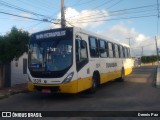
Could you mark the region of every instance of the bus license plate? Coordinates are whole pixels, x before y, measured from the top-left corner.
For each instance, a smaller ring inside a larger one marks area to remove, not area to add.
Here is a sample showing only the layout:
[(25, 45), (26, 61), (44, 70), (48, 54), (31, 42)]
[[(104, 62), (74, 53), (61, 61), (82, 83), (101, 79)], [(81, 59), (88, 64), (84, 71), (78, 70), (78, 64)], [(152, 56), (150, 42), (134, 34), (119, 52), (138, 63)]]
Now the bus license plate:
[(42, 89), (42, 91), (40, 92), (45, 93), (51, 93), (51, 90), (47, 89)]

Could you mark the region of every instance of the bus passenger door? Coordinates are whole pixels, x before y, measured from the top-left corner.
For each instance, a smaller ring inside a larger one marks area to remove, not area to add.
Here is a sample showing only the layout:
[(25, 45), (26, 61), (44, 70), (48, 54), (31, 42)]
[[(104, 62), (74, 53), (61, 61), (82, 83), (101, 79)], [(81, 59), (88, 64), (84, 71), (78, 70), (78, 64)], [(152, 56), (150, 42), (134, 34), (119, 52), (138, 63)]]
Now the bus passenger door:
[(89, 60), (88, 60), (87, 45), (86, 41), (85, 41), (81, 39), (76, 39), (76, 67), (77, 71), (78, 85), (78, 90), (79, 92), (87, 89), (90, 87), (90, 81), (89, 76), (90, 70), (88, 64)]

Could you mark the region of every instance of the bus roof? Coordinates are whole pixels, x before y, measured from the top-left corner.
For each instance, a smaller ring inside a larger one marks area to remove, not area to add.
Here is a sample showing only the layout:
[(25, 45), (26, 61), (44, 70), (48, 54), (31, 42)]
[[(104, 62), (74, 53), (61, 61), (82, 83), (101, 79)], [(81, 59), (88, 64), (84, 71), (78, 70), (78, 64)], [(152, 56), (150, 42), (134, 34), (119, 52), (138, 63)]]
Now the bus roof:
[[(78, 32), (88, 35), (101, 39), (106, 40), (113, 43), (124, 46), (125, 47), (131, 48), (130, 47), (130, 46), (126, 44), (122, 43), (119, 43), (111, 38), (107, 37), (103, 35), (98, 34), (93, 32), (88, 31), (84, 29), (76, 27), (69, 27), (65, 28), (62, 28), (63, 29), (73, 29), (77, 32)], [(49, 31), (47, 32), (54, 30), (58, 29), (57, 30), (59, 29), (60, 31), (61, 28), (57, 28), (55, 29), (51, 29), (37, 32), (36, 33), (32, 33), (31, 36), (33, 36), (33, 35), (45, 32)]]
[(131, 48), (130, 47), (130, 46), (124, 43), (119, 43), (113, 39), (103, 35), (100, 35), (96, 33), (88, 31), (87, 30), (75, 27), (72, 28), (76, 30), (75, 31), (85, 34), (95, 37), (101, 39), (106, 40), (113, 43), (121, 45), (125, 47)]

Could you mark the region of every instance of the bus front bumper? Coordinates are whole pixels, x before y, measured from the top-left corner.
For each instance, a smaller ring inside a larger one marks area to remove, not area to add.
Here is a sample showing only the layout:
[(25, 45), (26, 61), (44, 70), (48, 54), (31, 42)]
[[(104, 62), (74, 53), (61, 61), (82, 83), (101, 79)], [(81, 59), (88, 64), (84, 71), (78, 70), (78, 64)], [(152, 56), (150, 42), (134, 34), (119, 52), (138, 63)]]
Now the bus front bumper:
[(28, 90), (32, 92), (34, 92), (38, 91), (44, 93), (42, 92), (51, 93), (76, 93), (78, 92), (77, 81), (75, 81), (65, 84), (33, 84), (32, 82), (28, 82)]

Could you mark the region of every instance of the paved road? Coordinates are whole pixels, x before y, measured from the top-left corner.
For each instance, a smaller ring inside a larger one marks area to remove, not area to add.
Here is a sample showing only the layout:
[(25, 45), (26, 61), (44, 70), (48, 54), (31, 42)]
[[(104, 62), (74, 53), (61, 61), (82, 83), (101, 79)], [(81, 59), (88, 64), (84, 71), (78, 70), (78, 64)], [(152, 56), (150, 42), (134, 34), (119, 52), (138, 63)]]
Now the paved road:
[(8, 98), (0, 100), (0, 111), (55, 111), (144, 111), (160, 111), (160, 89), (155, 87), (154, 84), (156, 69), (155, 67), (140, 67), (134, 69), (131, 75), (130, 75), (125, 78), (125, 82), (119, 82), (113, 81), (101, 86), (96, 93), (97, 94), (90, 95), (83, 93), (75, 95), (57, 94), (51, 94), (31, 93), (22, 93), (15, 95), (11, 96)]

